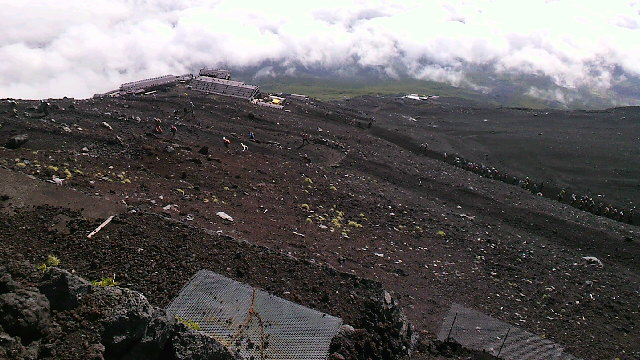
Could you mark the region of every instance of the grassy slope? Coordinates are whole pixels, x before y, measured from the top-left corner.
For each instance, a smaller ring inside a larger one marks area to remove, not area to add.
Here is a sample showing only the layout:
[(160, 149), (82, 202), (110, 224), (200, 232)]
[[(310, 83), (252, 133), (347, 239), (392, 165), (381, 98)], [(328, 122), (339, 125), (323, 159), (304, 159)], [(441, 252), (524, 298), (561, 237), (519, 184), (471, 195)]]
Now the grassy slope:
[(476, 91), (455, 87), (442, 83), (412, 79), (390, 80), (364, 79), (344, 80), (332, 78), (298, 77), (279, 77), (277, 78), (266, 78), (247, 80), (260, 86), (263, 91), (268, 92), (299, 93), (323, 100), (330, 100), (348, 98), (363, 95), (382, 95), (415, 93), (427, 95), (435, 95), (459, 98), (497, 105), (520, 106), (535, 108), (542, 108), (547, 106), (539, 100), (522, 96), (506, 104), (498, 102), (490, 96)]

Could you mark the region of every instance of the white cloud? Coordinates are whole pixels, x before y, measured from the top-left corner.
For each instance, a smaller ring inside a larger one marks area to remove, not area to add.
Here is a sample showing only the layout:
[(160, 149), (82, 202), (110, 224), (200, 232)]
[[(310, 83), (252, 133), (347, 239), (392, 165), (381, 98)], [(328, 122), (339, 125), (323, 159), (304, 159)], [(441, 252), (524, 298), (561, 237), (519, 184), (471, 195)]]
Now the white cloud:
[[(85, 97), (117, 87), (122, 82), (169, 73), (178, 74), (196, 70), (200, 65), (239, 67), (261, 66), (265, 62), (283, 65), (293, 72), (296, 64), (309, 68), (348, 72), (355, 67), (373, 67), (393, 77), (404, 72), (414, 77), (448, 82), (455, 85), (473, 86), (465, 77), (465, 70), (475, 66), (488, 66), (500, 73), (535, 74), (549, 77), (558, 85), (569, 88), (582, 86), (607, 89), (617, 81), (613, 68), (640, 77), (640, 2), (636, 0), (601, 1), (583, 0), (546, 1), (542, 0), (477, 0), (472, 2), (460, 0), (350, 1), (328, 0), (311, 5), (300, 1), (171, 0), (69, 0), (65, 1), (33, 0), (16, 1), (0, 0), (3, 16), (0, 31), (0, 97), (33, 98), (70, 96)], [(550, 98), (561, 98), (556, 94), (544, 94)]]

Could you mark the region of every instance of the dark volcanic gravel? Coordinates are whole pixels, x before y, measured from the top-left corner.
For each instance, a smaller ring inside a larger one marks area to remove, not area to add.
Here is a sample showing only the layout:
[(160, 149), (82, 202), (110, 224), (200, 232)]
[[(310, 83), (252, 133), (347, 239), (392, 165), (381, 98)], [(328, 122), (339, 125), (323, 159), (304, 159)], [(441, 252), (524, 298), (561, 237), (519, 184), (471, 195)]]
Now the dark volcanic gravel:
[[(562, 344), (570, 353), (585, 359), (638, 359), (640, 331), (638, 300), (640, 293), (640, 248), (637, 227), (590, 214), (501, 182), (484, 178), (419, 153), (417, 145), (426, 138), (434, 150), (459, 153), (471, 159), (486, 152), (495, 167), (603, 194), (621, 204), (637, 204), (637, 188), (610, 186), (615, 177), (637, 178), (637, 158), (628, 160), (628, 152), (592, 158), (595, 163), (615, 157), (616, 176), (602, 168), (601, 181), (584, 181), (574, 174), (576, 159), (562, 155), (550, 161), (517, 160), (547, 152), (553, 138), (539, 142), (540, 149), (505, 151), (511, 145), (500, 137), (517, 127), (509, 117), (530, 112), (510, 109), (472, 109), (440, 102), (415, 114), (413, 105), (386, 98), (362, 98), (340, 104), (294, 103), (281, 110), (258, 108), (239, 100), (195, 94), (183, 89), (136, 98), (75, 101), (71, 99), (54, 100), (50, 116), (14, 119), (0, 113), (0, 141), (17, 134), (29, 134), (29, 141), (18, 149), (0, 148), (0, 213), (0, 237), (7, 254), (20, 254), (37, 264), (49, 253), (60, 257), (63, 266), (91, 279), (113, 275), (126, 286), (145, 293), (155, 305), (165, 306), (196, 271), (205, 267), (285, 297), (356, 323), (359, 312), (375, 284), (336, 272), (346, 272), (379, 282), (397, 298), (422, 338), (433, 339), (451, 302), (462, 303)], [(560, 133), (581, 127), (575, 116), (597, 118), (597, 114), (553, 112), (554, 120), (541, 125)], [(492, 114), (489, 130), (465, 142), (457, 118), (470, 123)], [(164, 127), (177, 123), (177, 136), (151, 134), (153, 117), (162, 118)], [(431, 119), (438, 128), (430, 132), (402, 117), (392, 117), (394, 113)], [(191, 101), (196, 105), (195, 116), (173, 120), (173, 111), (181, 109)], [(91, 240), (85, 237), (111, 213), (117, 217)], [(626, 136), (638, 136), (637, 117), (635, 125), (621, 124)], [(53, 175), (65, 179), (62, 186), (46, 183)], [(582, 257), (596, 256), (604, 266), (593, 265)], [(424, 348), (417, 358), (439, 358)], [(311, 133), (311, 144), (302, 145), (301, 133)], [(221, 210), (234, 218), (232, 223), (215, 215)], [(229, 149), (222, 145), (222, 135), (233, 141)], [(255, 132), (257, 143), (246, 138), (249, 131)], [(19, 101), (20, 114), (31, 103)], [(205, 145), (210, 150), (204, 156), (199, 150)], [(525, 115), (542, 122), (544, 117)], [(100, 125), (105, 120), (113, 130)], [(376, 120), (368, 129), (370, 116)]]

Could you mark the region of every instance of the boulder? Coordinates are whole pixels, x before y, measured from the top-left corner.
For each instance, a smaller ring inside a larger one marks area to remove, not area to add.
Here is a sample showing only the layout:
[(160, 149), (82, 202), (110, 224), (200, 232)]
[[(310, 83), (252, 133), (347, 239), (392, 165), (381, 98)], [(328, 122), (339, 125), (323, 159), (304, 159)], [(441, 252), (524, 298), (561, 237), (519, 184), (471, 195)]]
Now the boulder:
[(105, 346), (107, 357), (121, 357), (130, 351), (143, 337), (147, 331), (147, 326), (151, 321), (154, 312), (152, 307), (144, 296), (137, 292), (122, 288), (114, 287), (105, 287), (101, 288), (96, 288), (95, 294), (107, 309), (104, 317), (101, 321), (104, 327), (101, 343)]
[(91, 284), (87, 281), (79, 277), (73, 275), (65, 270), (54, 267), (47, 271), (39, 288), (40, 292), (46, 296), (49, 301), (51, 308), (55, 310), (68, 310), (76, 308), (79, 304), (80, 298), (91, 290)]
[(6, 144), (4, 146), (5, 148), (12, 149), (18, 149), (28, 141), (28, 135), (26, 134), (20, 134), (22, 135), (17, 135), (10, 138)]
[(10, 274), (6, 273), (0, 277), (0, 294), (8, 293), (9, 292), (13, 292), (17, 289), (18, 285), (12, 278)]
[(222, 345), (209, 336), (194, 331), (190, 331), (186, 326), (181, 325), (182, 329), (176, 333), (171, 342), (167, 355), (176, 360), (192, 360), (203, 359), (230, 360), (241, 359), (237, 354), (233, 354)]
[(27, 344), (42, 337), (48, 333), (50, 322), (49, 303), (46, 297), (38, 292), (23, 288), (0, 295), (0, 324), (7, 334), (14, 337), (19, 336), (22, 340), (22, 342)]
[(164, 349), (167, 342), (174, 332), (177, 324), (175, 317), (167, 314), (163, 309), (155, 309), (149, 322), (146, 327), (142, 336), (139, 340), (122, 358), (124, 360), (129, 359), (133, 360), (138, 359), (151, 359), (158, 358)]

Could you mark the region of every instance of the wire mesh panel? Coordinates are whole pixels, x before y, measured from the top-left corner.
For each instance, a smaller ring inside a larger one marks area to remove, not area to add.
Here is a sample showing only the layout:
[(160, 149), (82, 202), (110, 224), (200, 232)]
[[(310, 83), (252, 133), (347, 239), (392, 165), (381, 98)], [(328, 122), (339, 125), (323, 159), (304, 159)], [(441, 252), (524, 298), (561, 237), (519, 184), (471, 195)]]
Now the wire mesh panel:
[(465, 307), (459, 304), (453, 304), (442, 324), (438, 337), (441, 341), (454, 341), (469, 349), (483, 351), (506, 360), (579, 360), (569, 354), (565, 353), (563, 347), (548, 340), (477, 311)]
[(327, 358), (330, 343), (342, 324), (340, 319), (291, 302), (210, 271), (200, 270), (189, 282), (167, 308), (168, 312), (180, 318), (198, 323), (200, 331), (211, 336), (226, 346), (239, 351), (240, 355), (246, 359), (307, 359), (311, 360)]

